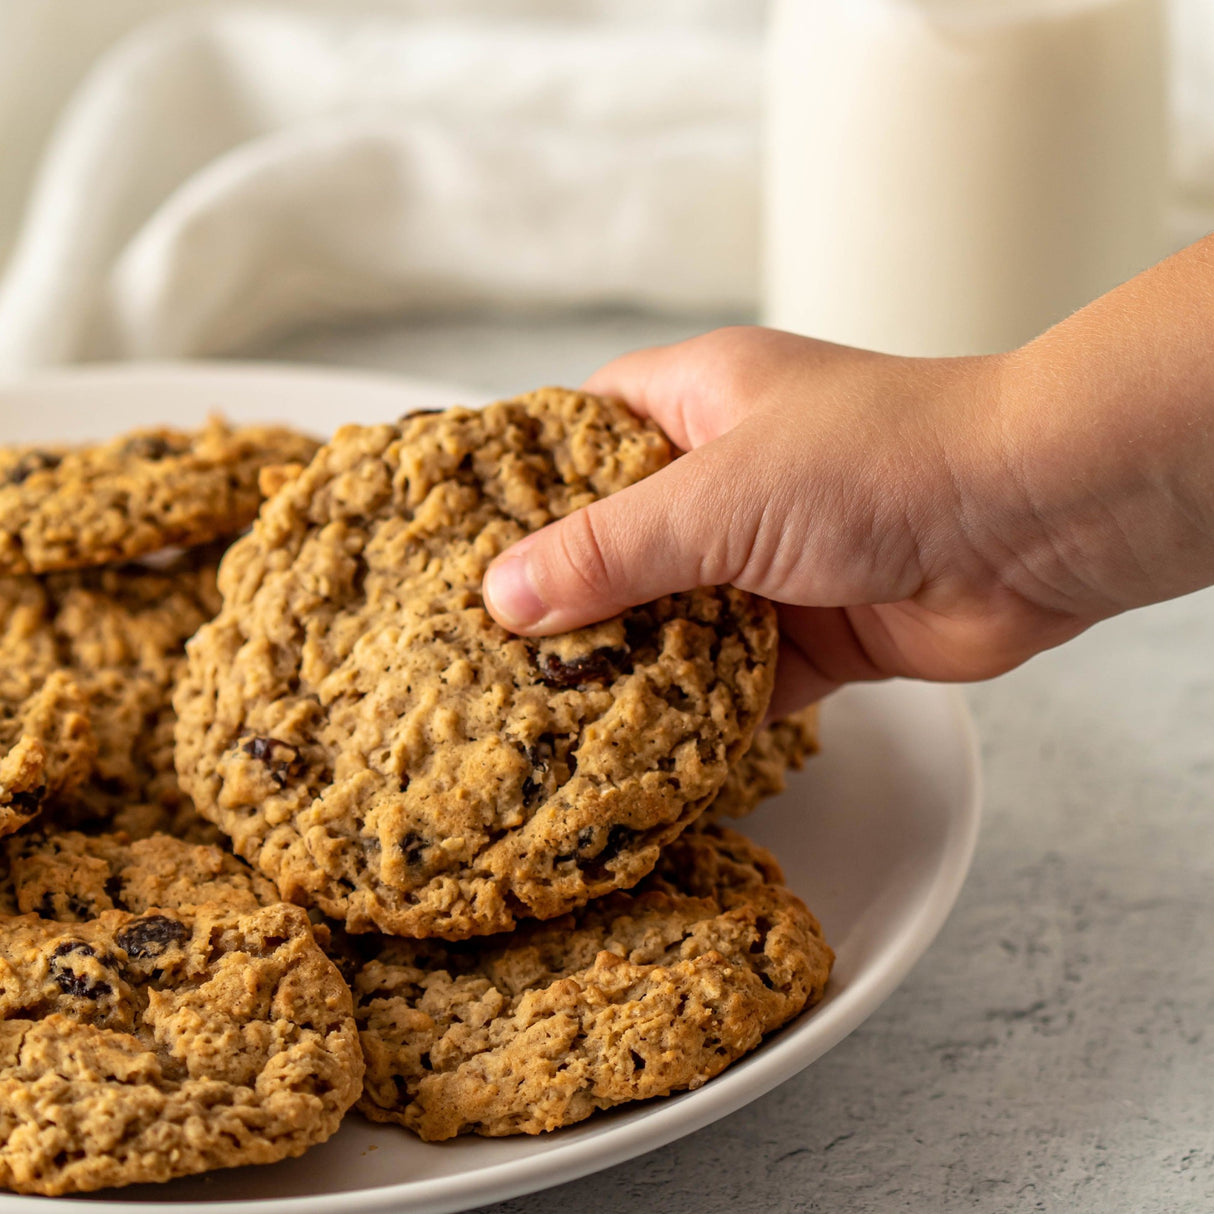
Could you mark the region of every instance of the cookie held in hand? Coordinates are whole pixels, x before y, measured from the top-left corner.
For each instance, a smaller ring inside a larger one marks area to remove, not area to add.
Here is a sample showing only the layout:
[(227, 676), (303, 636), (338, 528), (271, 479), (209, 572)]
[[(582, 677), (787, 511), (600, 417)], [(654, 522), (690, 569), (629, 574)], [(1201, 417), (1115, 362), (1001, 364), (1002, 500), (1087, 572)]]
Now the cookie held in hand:
[(414, 416), (396, 425), (343, 428), (302, 474), (278, 487), (249, 534), (230, 548), (219, 572), (224, 608), (189, 644), (189, 666), (176, 694), (178, 776), (199, 810), (232, 837), (235, 850), (275, 880), (284, 898), (316, 906), (354, 930), (454, 939), (509, 929), (519, 918), (548, 918), (638, 880), (656, 864), (658, 852), (704, 809), (749, 741), (769, 699), (778, 642), (772, 605), (730, 587), (706, 588), (661, 599), (594, 626), (538, 641), (509, 635), (486, 612), (479, 589), (488, 562), (521, 536), (650, 474), (671, 458), (664, 436), (616, 402), (551, 388), (484, 408)]

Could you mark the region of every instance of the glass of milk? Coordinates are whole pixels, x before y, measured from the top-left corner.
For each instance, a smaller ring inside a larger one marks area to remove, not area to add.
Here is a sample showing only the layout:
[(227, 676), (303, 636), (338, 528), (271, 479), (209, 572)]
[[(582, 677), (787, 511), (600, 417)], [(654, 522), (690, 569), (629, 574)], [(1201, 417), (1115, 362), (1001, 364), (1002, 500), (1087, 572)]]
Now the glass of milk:
[(938, 356), (995, 351), (1016, 346), (1166, 253), (1164, 221), (1168, 153), (1165, 96), (1165, 31), (1161, 0), (774, 0), (767, 65), (764, 268), (765, 322), (826, 339), (898, 353)]

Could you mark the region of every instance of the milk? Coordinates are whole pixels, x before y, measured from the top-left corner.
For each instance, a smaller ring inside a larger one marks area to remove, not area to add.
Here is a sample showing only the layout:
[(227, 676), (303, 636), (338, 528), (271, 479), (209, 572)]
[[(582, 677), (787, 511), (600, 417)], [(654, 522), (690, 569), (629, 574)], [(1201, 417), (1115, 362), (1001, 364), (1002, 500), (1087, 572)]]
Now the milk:
[(1159, 0), (775, 0), (769, 39), (765, 179), (765, 322), (828, 339), (897, 353), (939, 355), (1011, 349), (1163, 254), (1166, 159), (1164, 24)]

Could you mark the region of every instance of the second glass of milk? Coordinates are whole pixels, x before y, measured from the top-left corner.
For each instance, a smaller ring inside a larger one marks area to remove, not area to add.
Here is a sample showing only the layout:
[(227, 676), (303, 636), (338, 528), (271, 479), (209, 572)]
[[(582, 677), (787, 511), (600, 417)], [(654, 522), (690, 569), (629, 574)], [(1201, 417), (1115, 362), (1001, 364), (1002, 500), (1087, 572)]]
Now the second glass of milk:
[(765, 322), (830, 340), (904, 354), (949, 355), (1010, 349), (1163, 255), (1167, 160), (1164, 20), (1159, 0), (775, 0), (769, 37), (765, 188)]

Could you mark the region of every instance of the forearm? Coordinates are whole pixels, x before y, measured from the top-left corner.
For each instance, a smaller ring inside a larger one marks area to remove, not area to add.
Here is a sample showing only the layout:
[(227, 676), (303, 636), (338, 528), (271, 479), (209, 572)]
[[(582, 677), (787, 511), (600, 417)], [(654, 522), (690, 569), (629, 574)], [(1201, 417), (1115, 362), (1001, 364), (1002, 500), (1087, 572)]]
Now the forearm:
[(1011, 498), (1003, 579), (1012, 589), (1063, 610), (1085, 609), (1095, 616), (1181, 594), (1214, 582), (1214, 237), (1208, 237), (1091, 304), (1020, 350), (999, 360), (999, 399), (991, 418), (989, 456)]

